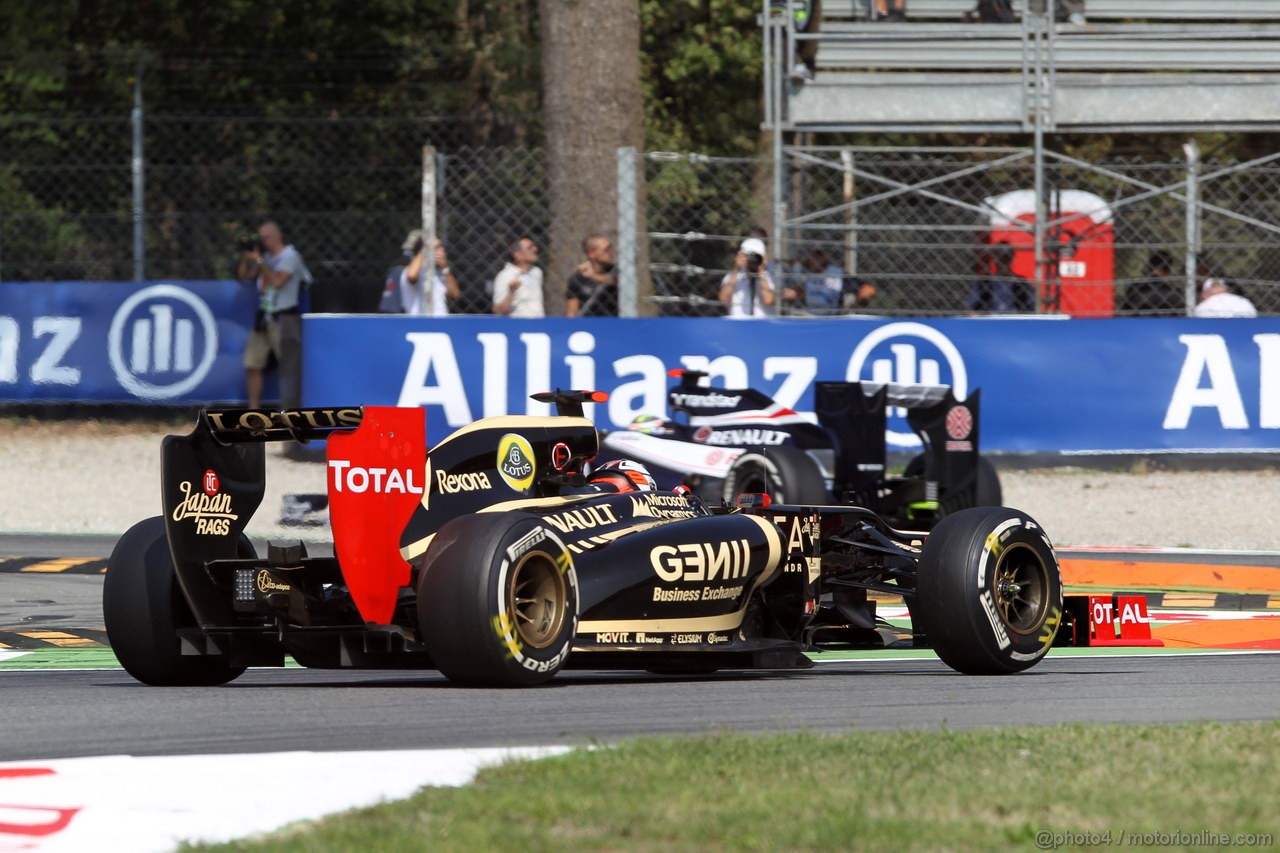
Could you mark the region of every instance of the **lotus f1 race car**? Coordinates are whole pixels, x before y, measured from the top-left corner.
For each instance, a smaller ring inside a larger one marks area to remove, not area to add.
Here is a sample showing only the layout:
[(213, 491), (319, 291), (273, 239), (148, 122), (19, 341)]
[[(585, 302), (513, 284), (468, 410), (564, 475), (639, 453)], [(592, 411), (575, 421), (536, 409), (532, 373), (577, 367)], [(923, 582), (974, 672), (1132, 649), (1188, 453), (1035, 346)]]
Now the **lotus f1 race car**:
[[(710, 502), (745, 492), (764, 492), (785, 503), (851, 503), (873, 510), (891, 525), (925, 529), (945, 514), (976, 506), (999, 505), (1003, 499), (996, 469), (978, 453), (979, 391), (959, 402), (947, 385), (822, 382), (815, 383), (815, 422), (755, 390), (708, 387), (705, 372), (678, 369), (669, 372), (679, 380), (667, 395), (671, 417), (641, 416), (627, 429), (603, 435), (600, 460), (627, 458), (645, 464), (663, 488), (684, 484)], [(886, 428), (890, 406), (905, 409), (908, 426), (920, 440), (924, 451), (910, 460), (901, 476), (886, 474)]]
[[(535, 395), (558, 411), (551, 417), (507, 416), (477, 420), (426, 450), (424, 410), (386, 407), (202, 411), (190, 435), (166, 437), (162, 445), (162, 515), (141, 521), (124, 534), (111, 555), (104, 588), (104, 614), (111, 647), (129, 674), (150, 685), (216, 685), (231, 681), (251, 666), (282, 666), (287, 654), (305, 667), (431, 668), (462, 684), (516, 687), (544, 683), (565, 666), (695, 674), (722, 669), (807, 667), (806, 651), (884, 646), (873, 593), (899, 594), (909, 607), (916, 644), (928, 644), (956, 671), (977, 674), (1013, 673), (1035, 665), (1053, 644), (1065, 614), (1058, 562), (1045, 530), (1024, 512), (1002, 507), (969, 508), (945, 515), (929, 533), (896, 530), (868, 508), (808, 501), (774, 502), (764, 493), (744, 493), (731, 504), (707, 502), (684, 490), (599, 491), (581, 473), (599, 451), (597, 431), (583, 415), (583, 402), (603, 402), (600, 392), (569, 391)], [(243, 531), (265, 495), (265, 442), (325, 438), (334, 556), (310, 556), (301, 541), (273, 542), (259, 555)]]

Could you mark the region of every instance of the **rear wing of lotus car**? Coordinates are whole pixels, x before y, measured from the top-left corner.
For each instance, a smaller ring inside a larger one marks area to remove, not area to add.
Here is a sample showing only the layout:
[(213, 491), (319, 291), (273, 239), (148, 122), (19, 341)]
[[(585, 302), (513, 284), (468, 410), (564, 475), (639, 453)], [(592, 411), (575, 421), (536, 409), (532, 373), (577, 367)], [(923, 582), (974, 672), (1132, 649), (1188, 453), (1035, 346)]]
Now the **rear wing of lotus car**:
[(161, 451), (161, 498), (167, 539), (179, 581), (200, 625), (230, 623), (230, 597), (222, 593), (210, 565), (242, 559), (241, 536), (262, 501), (265, 490), (265, 443), (279, 441), (311, 441), (358, 429), (365, 416), (360, 406), (279, 410), (257, 409), (209, 409), (201, 412), (191, 433), (164, 438)]
[(976, 390), (964, 400), (957, 400), (950, 385), (852, 382), (816, 382), (815, 387), (815, 413), (835, 442), (834, 492), (865, 506), (877, 507), (876, 491), (885, 479), (886, 429), (890, 407), (905, 408), (907, 423), (922, 443), (922, 469), (907, 473), (921, 478), (926, 485), (926, 500), (937, 501), (947, 513), (971, 506), (978, 476), (980, 392)]

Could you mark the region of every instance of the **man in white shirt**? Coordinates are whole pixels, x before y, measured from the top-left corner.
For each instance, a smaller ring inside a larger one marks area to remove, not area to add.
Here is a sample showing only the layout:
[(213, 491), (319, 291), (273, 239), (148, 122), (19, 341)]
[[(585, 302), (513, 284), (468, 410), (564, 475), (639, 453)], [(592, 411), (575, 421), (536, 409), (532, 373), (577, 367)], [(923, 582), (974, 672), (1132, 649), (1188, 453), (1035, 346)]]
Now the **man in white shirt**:
[(434, 283), (429, 292), (420, 286), (421, 272), (424, 261), (425, 249), (422, 245), (422, 231), (413, 231), (405, 244), (415, 246), (413, 258), (401, 273), (399, 282), (403, 314), (424, 316), (445, 316), (449, 313), (447, 300), (457, 300), (461, 294), (459, 285), (450, 268), (446, 252), (441, 240), (437, 236), (434, 247)]
[(516, 241), (510, 253), (510, 260), (494, 279), (493, 300), (493, 314), (524, 318), (541, 318), (545, 315), (543, 297), (543, 275), (541, 269), (535, 266), (538, 259), (538, 249), (532, 239), (526, 236)]
[(1201, 287), (1200, 300), (1193, 312), (1195, 317), (1208, 318), (1252, 318), (1258, 316), (1255, 307), (1247, 298), (1230, 292), (1228, 285), (1221, 278), (1211, 277), (1205, 279)]
[(750, 236), (742, 242), (736, 257), (734, 269), (723, 277), (718, 297), (727, 307), (729, 317), (771, 317), (776, 315), (776, 288), (767, 268), (766, 248), (762, 240)]

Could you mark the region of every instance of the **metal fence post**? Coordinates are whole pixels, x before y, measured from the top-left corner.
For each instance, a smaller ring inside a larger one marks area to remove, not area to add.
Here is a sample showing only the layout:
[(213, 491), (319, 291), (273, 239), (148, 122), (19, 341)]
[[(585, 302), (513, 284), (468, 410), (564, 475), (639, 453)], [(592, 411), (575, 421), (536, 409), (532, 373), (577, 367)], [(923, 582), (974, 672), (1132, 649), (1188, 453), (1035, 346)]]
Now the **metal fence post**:
[(447, 158), (443, 152), (437, 152), (435, 156), (436, 182), (436, 191), (435, 195), (437, 202), (436, 209), (435, 228), (438, 236), (448, 247), (449, 239), (449, 210), (443, 203), (448, 193), (447, 178)]
[(1185, 294), (1187, 315), (1192, 317), (1197, 300), (1197, 271), (1200, 252), (1199, 175), (1200, 149), (1193, 138), (1183, 145), (1183, 149), (1187, 159), (1186, 196), (1186, 215)]
[[(437, 177), (436, 170), (436, 152), (433, 146), (428, 146), (422, 148), (422, 171), (421, 206), (422, 228), (424, 235), (423, 263), (421, 273), (421, 281), (429, 283), (433, 289), (436, 283), (434, 254), (436, 230)], [(432, 292), (424, 287), (424, 293)]]
[(616, 258), (619, 317), (638, 317), (637, 280), (637, 233), (639, 229), (637, 189), (637, 148), (624, 146), (617, 149), (617, 251)]
[(776, 113), (772, 128), (773, 163), (775, 172), (773, 176), (773, 196), (771, 256), (775, 262), (780, 261), (787, 250), (784, 231), (787, 218), (786, 197), (786, 183), (787, 165), (784, 145), (783, 122), (787, 118), (783, 113), (785, 77), (787, 65), (791, 58), (785, 54), (787, 47), (794, 42), (794, 15), (788, 14), (781, 20), (769, 18), (770, 44), (772, 48), (775, 64), (773, 101)]
[(845, 235), (845, 250), (844, 267), (849, 274), (856, 276), (858, 272), (858, 216), (856, 204), (857, 196), (857, 189), (854, 171), (854, 152), (846, 147), (840, 153), (841, 163), (843, 171), (842, 191), (843, 201), (846, 208), (846, 224), (848, 228)]
[(143, 76), (144, 63), (140, 58), (136, 65), (134, 102), (131, 114), (132, 134), (132, 162), (133, 210), (132, 208), (133, 232), (134, 281), (145, 281), (145, 166), (144, 149)]

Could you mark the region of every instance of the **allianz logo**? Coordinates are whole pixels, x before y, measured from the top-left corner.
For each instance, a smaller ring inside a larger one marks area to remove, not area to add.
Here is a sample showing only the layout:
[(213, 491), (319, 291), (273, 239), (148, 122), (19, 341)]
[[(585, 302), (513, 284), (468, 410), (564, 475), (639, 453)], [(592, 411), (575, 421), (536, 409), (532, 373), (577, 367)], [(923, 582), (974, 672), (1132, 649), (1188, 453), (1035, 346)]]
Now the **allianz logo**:
[(116, 378), (125, 389), (142, 399), (166, 399), (181, 396), (195, 389), (212, 368), (218, 346), (217, 322), (207, 304), (196, 294), (175, 285), (161, 284), (143, 288), (126, 299), (113, 315), (108, 338), (108, 357)]
[[(878, 383), (933, 384), (950, 384), (957, 399), (968, 397), (967, 367), (957, 347), (942, 331), (922, 323), (908, 322), (892, 322), (874, 329), (859, 342), (850, 357), (846, 373), (846, 381), (869, 381)], [(901, 448), (915, 448), (920, 446), (920, 440), (910, 428), (899, 429), (895, 426), (904, 426), (906, 410), (898, 407), (890, 407), (889, 412), (891, 420), (886, 439), (890, 446)]]
[[(669, 405), (705, 414), (715, 409), (732, 410), (743, 403), (743, 395), (708, 389), (683, 391), (670, 389), (667, 365), (677, 363), (687, 368), (706, 371), (735, 389), (751, 383), (753, 375), (762, 375), (777, 386), (771, 395), (780, 406), (795, 407), (818, 379), (841, 378), (820, 370), (819, 356), (764, 356), (757, 364), (741, 354), (726, 354), (710, 358), (702, 354), (676, 351), (660, 357), (648, 351), (606, 357), (596, 354), (597, 336), (585, 331), (574, 332), (562, 347), (548, 332), (480, 332), (470, 336), (459, 332), (409, 331), (403, 337), (412, 348), (396, 404), (403, 407), (439, 407), (445, 423), (453, 429), (467, 425), (479, 418), (521, 413), (540, 417), (552, 414), (549, 404), (533, 401), (527, 396), (553, 386), (553, 376), (565, 372), (570, 387), (599, 389), (610, 392), (608, 403), (584, 407), (584, 414), (597, 423), (622, 429), (638, 415), (657, 413)], [(846, 363), (845, 380), (951, 384), (960, 399), (968, 395), (967, 368), (955, 344), (939, 330), (916, 322), (890, 322), (872, 329), (855, 347)], [(464, 380), (463, 364), (483, 364), (482, 381)], [(904, 427), (901, 438), (918, 446), (918, 438)], [(523, 400), (523, 413), (510, 401)]]

